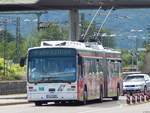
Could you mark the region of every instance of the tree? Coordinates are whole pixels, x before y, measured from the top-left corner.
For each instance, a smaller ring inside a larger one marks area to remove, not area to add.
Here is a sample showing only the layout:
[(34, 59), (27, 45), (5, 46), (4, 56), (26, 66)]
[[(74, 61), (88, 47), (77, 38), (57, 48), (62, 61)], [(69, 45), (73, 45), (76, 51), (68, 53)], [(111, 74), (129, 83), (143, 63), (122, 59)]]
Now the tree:
[[(18, 47), (17, 49), (16, 46), (16, 39), (11, 33), (7, 31), (4, 31), (0, 34), (2, 34), (0, 38), (0, 80), (10, 80), (19, 79), (23, 76), (19, 76), (25, 73), (23, 72), (25, 72), (24, 68), (20, 68), (18, 64), (19, 58), (18, 60), (18, 55), (22, 56), (26, 56), (28, 48), (31, 47), (36, 46), (40, 46), (40, 42), (44, 40), (64, 40), (68, 39), (68, 30), (64, 27), (60, 27), (59, 25), (52, 23), (51, 23), (48, 28), (44, 29), (42, 29), (38, 32), (34, 32), (34, 34), (27, 38), (24, 38), (20, 37), (19, 44), (19, 54), (17, 54)], [(4, 47), (5, 49), (5, 58), (4, 55)], [(4, 60), (6, 65), (4, 67)], [(4, 73), (5, 71), (5, 75)]]
[[(4, 57), (4, 49), (5, 51), (5, 56), (6, 58), (10, 56), (8, 51), (14, 51), (13, 50), (13, 48), (9, 47), (9, 44), (14, 41), (15, 41), (15, 37), (8, 31), (2, 30), (0, 33), (0, 56), (1, 58)], [(10, 50), (10, 49), (11, 49), (12, 50)]]
[[(92, 38), (92, 40), (95, 32), (96, 34), (96, 25), (94, 24), (92, 24), (87, 34), (86, 35), (85, 40), (88, 41)], [(82, 24), (80, 30), (81, 36), (84, 36), (85, 33), (90, 23), (89, 21), (86, 21), (82, 22)], [(81, 38), (82, 38), (83, 37), (81, 37)]]
[(28, 43), (27, 45), (28, 47), (39, 46), (41, 42), (41, 41), (45, 40), (49, 41), (48, 40), (52, 41), (57, 40), (67, 40), (68, 38), (68, 31), (64, 28), (63, 28), (58, 25), (54, 23), (50, 23), (48, 28), (44, 29), (42, 29), (38, 32), (35, 32), (34, 34), (27, 38), (27, 43)]
[(0, 36), (1, 34), (0, 41), (1, 42), (3, 42), (5, 39), (6, 42), (10, 42), (15, 40), (15, 39), (14, 35), (7, 30), (5, 30), (7, 31), (4, 30), (0, 31)]
[(122, 50), (122, 52), (121, 53), (123, 54), (121, 54), (123, 63), (123, 67), (129, 67), (131, 65), (132, 59), (132, 54), (127, 50)]
[[(8, 60), (5, 61), (5, 63), (9, 65), (10, 66), (4, 67), (4, 64), (3, 66), (4, 62), (4, 59), (2, 58), (0, 58), (0, 80), (18, 80), (22, 79), (25, 74), (25, 68), (26, 67), (22, 68), (17, 64), (15, 64), (11, 62)], [(4, 73), (4, 69), (5, 67), (5, 75)]]
[(144, 63), (146, 52), (145, 51), (141, 51), (140, 53), (139, 51), (139, 56), (138, 59), (139, 63), (138, 66), (139, 64), (139, 69), (142, 70), (143, 69), (145, 64)]

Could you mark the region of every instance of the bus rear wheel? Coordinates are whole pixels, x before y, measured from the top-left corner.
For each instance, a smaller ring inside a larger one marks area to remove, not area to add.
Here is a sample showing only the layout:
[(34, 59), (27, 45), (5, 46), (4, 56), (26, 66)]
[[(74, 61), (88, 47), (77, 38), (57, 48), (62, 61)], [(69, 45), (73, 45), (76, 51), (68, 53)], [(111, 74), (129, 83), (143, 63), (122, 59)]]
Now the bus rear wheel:
[(100, 93), (99, 102), (102, 103), (103, 101), (103, 90), (104, 89), (100, 88)]
[(117, 96), (113, 97), (112, 99), (116, 101), (120, 99), (119, 98), (120, 90), (118, 86), (117, 91)]

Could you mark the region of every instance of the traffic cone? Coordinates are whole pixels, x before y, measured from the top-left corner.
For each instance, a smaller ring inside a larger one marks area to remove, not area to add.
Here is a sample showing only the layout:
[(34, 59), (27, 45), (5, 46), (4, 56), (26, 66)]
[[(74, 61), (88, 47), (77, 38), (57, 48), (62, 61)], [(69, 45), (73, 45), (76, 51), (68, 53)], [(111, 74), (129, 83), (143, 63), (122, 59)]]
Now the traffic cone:
[(147, 91), (146, 96), (146, 101), (149, 101), (149, 93)]
[(150, 90), (147, 94), (148, 98), (148, 101), (150, 101)]
[(128, 93), (126, 96), (126, 102), (127, 104), (131, 104), (130, 97), (130, 95)]
[(147, 95), (145, 92), (144, 97), (144, 102), (147, 102), (147, 97), (146, 99)]
[(135, 94), (132, 94), (131, 98), (132, 96), (132, 104), (135, 104), (136, 103), (136, 99)]
[(137, 97), (137, 103), (140, 103), (140, 94), (138, 92)]
[(144, 102), (145, 101), (145, 97), (144, 93), (141, 93), (141, 101)]

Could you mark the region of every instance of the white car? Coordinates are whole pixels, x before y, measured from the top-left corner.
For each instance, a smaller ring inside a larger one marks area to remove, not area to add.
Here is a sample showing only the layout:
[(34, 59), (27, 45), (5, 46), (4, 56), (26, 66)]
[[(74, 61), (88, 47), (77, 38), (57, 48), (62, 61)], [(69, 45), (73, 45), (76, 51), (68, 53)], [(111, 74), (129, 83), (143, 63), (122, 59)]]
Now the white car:
[(142, 92), (147, 93), (145, 92), (150, 90), (150, 76), (146, 74), (129, 74), (131, 75), (127, 75), (124, 80), (123, 83), (123, 94), (129, 93), (132, 94), (130, 93)]
[(136, 74), (140, 74), (142, 72), (138, 71), (131, 71), (127, 72), (123, 72), (122, 75), (123, 80), (127, 75)]

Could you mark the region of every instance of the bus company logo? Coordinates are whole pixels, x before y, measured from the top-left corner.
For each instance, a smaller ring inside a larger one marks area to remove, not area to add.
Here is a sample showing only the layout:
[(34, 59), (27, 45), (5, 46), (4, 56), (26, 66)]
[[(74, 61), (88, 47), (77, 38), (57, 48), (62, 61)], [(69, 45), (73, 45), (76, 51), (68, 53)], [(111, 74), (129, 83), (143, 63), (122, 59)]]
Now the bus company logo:
[(60, 88), (59, 86), (58, 91), (63, 91), (63, 90), (65, 86), (66, 85), (60, 85)]

